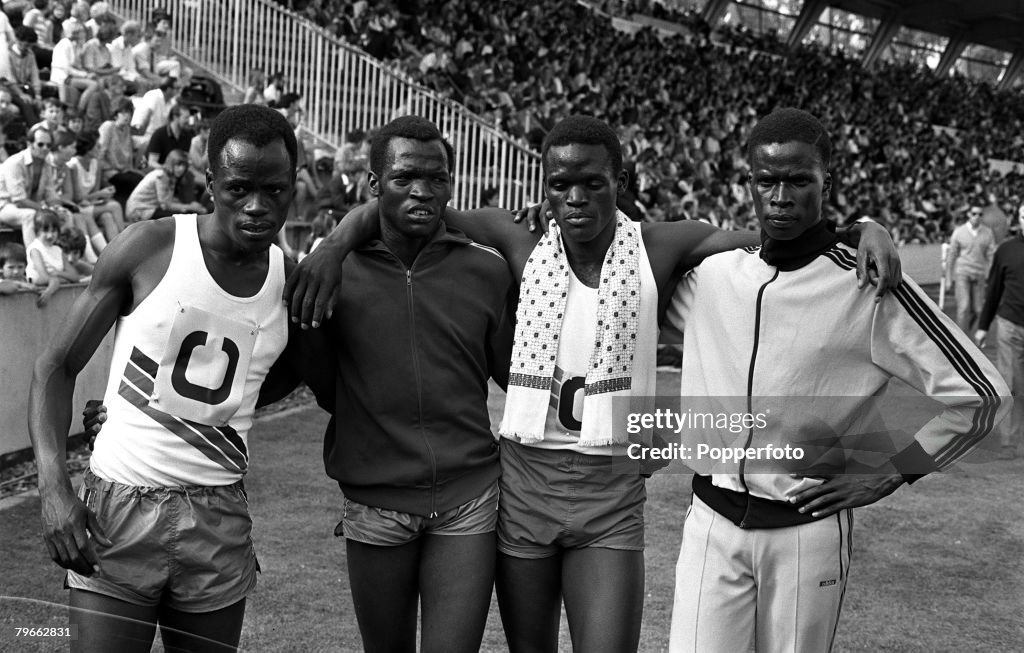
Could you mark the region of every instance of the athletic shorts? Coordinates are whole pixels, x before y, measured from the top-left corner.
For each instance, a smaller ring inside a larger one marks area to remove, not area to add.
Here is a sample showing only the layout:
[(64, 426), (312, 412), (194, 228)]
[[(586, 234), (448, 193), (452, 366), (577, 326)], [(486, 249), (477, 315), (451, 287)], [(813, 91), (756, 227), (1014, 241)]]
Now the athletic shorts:
[(498, 548), (502, 553), (519, 558), (539, 559), (553, 556), (561, 549), (590, 547), (642, 551), (644, 547), (644, 507), (646, 496), (644, 479), (637, 474), (622, 474), (613, 471), (610, 457), (528, 447), (502, 437), (501, 450), (500, 504), (498, 526)]
[(247, 501), (241, 481), (228, 486), (206, 487), (136, 487), (103, 480), (88, 471), (80, 493), (82, 501), (96, 513), (100, 524), (114, 546), (105, 547), (93, 542), (101, 570), (88, 577), (69, 571), (66, 582), (67, 587), (94, 592), (138, 605), (150, 606), (160, 604), (182, 612), (203, 613), (225, 608), (246, 597), (256, 584), (259, 568), (251, 538), (252, 523), (247, 508)]
[(401, 546), (426, 535), (464, 536), (490, 533), (496, 530), (498, 501), (498, 485), (495, 481), (479, 496), (455, 508), (441, 513), (434, 517), (428, 517), (365, 505), (345, 498), (343, 517), (334, 533), (360, 543), (381, 546)]

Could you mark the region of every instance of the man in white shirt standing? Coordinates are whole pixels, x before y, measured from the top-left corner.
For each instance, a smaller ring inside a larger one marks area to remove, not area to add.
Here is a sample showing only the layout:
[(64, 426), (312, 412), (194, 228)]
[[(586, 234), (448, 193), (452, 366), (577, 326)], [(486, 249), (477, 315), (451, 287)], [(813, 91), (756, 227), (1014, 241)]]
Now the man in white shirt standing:
[(956, 322), (964, 332), (971, 334), (985, 300), (985, 284), (996, 246), (995, 238), (991, 229), (981, 223), (982, 211), (980, 206), (972, 205), (967, 214), (967, 221), (954, 230), (950, 239), (950, 246), (946, 277), (947, 284), (954, 287), (957, 305)]

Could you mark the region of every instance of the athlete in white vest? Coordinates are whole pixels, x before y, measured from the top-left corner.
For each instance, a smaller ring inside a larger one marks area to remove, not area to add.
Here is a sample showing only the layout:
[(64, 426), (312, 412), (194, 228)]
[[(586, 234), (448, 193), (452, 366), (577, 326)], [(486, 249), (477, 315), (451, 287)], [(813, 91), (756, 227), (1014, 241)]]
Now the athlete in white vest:
[[(149, 651), (158, 623), (167, 650), (222, 650), (238, 646), (247, 593), (255, 586), (257, 567), (242, 480), (248, 466), (247, 435), (262, 383), (287, 342), (287, 317), (280, 300), (286, 275), (285, 257), (274, 243), (294, 193), (296, 145), (293, 131), (281, 114), (261, 106), (244, 105), (227, 109), (212, 123), (206, 186), (216, 205), (211, 215), (181, 215), (132, 225), (107, 248), (97, 264), (90, 285), (74, 304), (55, 340), (37, 362), (31, 390), (28, 424), (38, 465), (44, 536), (52, 560), (68, 570), (72, 624), (78, 625), (77, 651)], [(74, 495), (65, 461), (75, 379), (112, 325), (116, 327), (114, 351), (106, 397), (108, 416), (79, 496)]]

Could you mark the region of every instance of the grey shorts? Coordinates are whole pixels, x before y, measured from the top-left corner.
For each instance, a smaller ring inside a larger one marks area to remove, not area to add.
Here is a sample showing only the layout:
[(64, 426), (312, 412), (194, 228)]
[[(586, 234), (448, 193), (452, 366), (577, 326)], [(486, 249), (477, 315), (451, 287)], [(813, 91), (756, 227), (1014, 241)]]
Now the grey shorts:
[(437, 535), (456, 536), (475, 535), (494, 532), (496, 528), (498, 501), (498, 485), (495, 481), (479, 496), (457, 507), (433, 517), (428, 517), (365, 505), (345, 498), (343, 518), (335, 533), (344, 535), (347, 539), (366, 544), (381, 546), (402, 546), (424, 535)]
[(560, 549), (589, 547), (642, 551), (644, 547), (644, 505), (646, 501), (645, 480), (638, 474), (626, 474), (614, 472), (611, 457), (529, 447), (502, 437), (498, 550), (510, 556), (533, 559), (554, 556)]
[(88, 471), (80, 492), (80, 498), (96, 515), (113, 546), (104, 548), (93, 542), (101, 571), (87, 577), (69, 570), (66, 582), (67, 587), (94, 592), (138, 605), (165, 605), (181, 612), (202, 613), (225, 608), (246, 597), (255, 586), (259, 569), (251, 538), (252, 524), (242, 483), (212, 487), (134, 487), (103, 480)]

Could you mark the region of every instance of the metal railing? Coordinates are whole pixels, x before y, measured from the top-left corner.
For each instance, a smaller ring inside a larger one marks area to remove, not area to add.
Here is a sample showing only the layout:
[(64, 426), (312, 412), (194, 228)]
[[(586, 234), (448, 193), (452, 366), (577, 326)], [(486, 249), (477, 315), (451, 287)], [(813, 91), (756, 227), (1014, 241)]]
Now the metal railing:
[(173, 17), (172, 48), (236, 89), (245, 89), (250, 70), (258, 67), (269, 73), (283, 70), (289, 81), (288, 88), (302, 92), (306, 114), (305, 127), (314, 138), (337, 147), (349, 131), (374, 129), (401, 115), (416, 114), (432, 120), (456, 149), (454, 205), (459, 208), (479, 207), (484, 190), (497, 188), (499, 206), (514, 208), (538, 201), (542, 191), (539, 155), (461, 106), (418, 84), (407, 75), (328, 34), (325, 30), (270, 0), (113, 0), (110, 5), (121, 17), (146, 23), (156, 5), (165, 8)]

